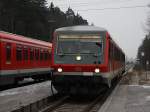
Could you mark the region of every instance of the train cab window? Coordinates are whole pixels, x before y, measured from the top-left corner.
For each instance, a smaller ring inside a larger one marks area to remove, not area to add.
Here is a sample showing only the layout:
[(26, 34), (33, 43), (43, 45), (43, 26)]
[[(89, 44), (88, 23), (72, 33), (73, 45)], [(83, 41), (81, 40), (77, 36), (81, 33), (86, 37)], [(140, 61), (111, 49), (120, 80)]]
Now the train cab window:
[(6, 47), (6, 64), (11, 64), (11, 44), (7, 44)]
[(40, 60), (43, 60), (43, 50), (40, 50)]
[(36, 49), (35, 52), (35, 56), (36, 60), (39, 60), (39, 49)]
[(17, 61), (21, 61), (22, 59), (22, 46), (17, 46), (16, 53), (16, 57)]
[(34, 58), (34, 49), (30, 49), (30, 60), (33, 60)]
[(28, 48), (26, 47), (24, 47), (24, 53), (23, 51), (24, 60), (28, 60)]

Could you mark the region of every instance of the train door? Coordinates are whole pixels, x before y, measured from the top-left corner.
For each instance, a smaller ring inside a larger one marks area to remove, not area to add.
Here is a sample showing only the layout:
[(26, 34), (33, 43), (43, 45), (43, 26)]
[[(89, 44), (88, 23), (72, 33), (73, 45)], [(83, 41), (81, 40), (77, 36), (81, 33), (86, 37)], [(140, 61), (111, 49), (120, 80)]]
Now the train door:
[(113, 69), (113, 45), (110, 39), (109, 44), (109, 67), (110, 73)]
[(115, 57), (115, 46), (113, 40), (111, 43), (111, 68), (112, 78), (115, 77), (115, 62), (116, 64)]

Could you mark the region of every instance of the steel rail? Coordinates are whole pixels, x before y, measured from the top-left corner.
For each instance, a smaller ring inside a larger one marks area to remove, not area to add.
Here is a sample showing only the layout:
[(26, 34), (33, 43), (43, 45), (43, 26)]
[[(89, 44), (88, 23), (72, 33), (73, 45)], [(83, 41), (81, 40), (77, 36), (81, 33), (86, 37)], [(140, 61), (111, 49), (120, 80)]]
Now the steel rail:
[(40, 112), (50, 112), (54, 110), (58, 107), (63, 104), (63, 102), (69, 98), (69, 96), (64, 96), (64, 97), (55, 102), (53, 105), (50, 105), (39, 111)]

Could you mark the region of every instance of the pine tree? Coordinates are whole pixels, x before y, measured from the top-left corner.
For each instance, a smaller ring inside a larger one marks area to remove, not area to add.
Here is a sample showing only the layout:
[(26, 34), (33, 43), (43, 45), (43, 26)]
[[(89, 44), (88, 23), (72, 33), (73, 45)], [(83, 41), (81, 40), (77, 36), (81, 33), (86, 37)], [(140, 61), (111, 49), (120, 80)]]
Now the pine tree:
[[(149, 61), (150, 63), (150, 34), (146, 35), (146, 36), (143, 41), (141, 45), (138, 49), (138, 52), (137, 57), (140, 61), (141, 66), (144, 68), (146, 68), (146, 62)], [(149, 67), (150, 67), (150, 66), (149, 65)]]
[(2, 30), (13, 33), (20, 34), (22, 35), (47, 41), (51, 41), (52, 40), (52, 36), (55, 29), (60, 27), (73, 25), (88, 24), (87, 21), (77, 14), (76, 17), (74, 12), (70, 7), (68, 10), (70, 14), (70, 11), (73, 15), (73, 18), (67, 18), (71, 16), (69, 15), (68, 17), (68, 12), (65, 13), (60, 10), (59, 7), (55, 7), (53, 3), (51, 3), (49, 8), (47, 8), (46, 4), (47, 4), (46, 0), (1, 0), (0, 3), (0, 30)]

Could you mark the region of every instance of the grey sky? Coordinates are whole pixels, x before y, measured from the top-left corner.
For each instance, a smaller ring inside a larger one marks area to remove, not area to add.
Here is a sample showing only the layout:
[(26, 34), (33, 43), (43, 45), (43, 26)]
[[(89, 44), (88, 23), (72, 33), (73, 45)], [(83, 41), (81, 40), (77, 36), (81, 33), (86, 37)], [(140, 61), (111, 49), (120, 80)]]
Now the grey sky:
[[(150, 8), (147, 7), (150, 2), (150, 0), (81, 0), (48, 0), (48, 3), (53, 2), (55, 6), (59, 6), (61, 10), (66, 11), (69, 6), (77, 13), (78, 12), (83, 18), (87, 19), (90, 24), (92, 23), (96, 26), (98, 26), (106, 28), (114, 39), (124, 51), (128, 57), (132, 57), (135, 58), (137, 53), (137, 50), (142, 40), (145, 36), (146, 34), (146, 30), (145, 32), (144, 27), (146, 27), (146, 22), (148, 15), (149, 12), (150, 14)], [(131, 6), (139, 6), (135, 8), (129, 8), (113, 9), (109, 9), (112, 8), (129, 7), (133, 7)], [(141, 6), (143, 7), (138, 7)]]

